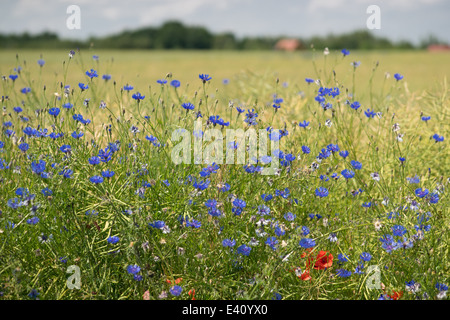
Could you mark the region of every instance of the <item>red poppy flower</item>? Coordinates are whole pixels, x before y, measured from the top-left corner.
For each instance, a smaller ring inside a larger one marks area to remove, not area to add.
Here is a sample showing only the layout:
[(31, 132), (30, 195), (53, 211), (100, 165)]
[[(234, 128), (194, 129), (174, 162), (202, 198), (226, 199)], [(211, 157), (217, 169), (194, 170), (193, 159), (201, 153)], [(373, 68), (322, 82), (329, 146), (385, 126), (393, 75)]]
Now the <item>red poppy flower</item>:
[(393, 291), (393, 295), (390, 295), (388, 296), (394, 300), (399, 300), (403, 295), (403, 291), (398, 291), (400, 292)]
[(333, 262), (333, 256), (330, 252), (327, 257), (327, 251), (320, 251), (317, 256), (316, 259), (316, 261), (314, 267), (315, 269), (320, 270), (326, 269), (332, 266)]
[(301, 280), (307, 281), (311, 279), (310, 274), (308, 270), (305, 270), (300, 277)]
[(188, 293), (189, 295), (190, 297), (192, 294), (192, 300), (196, 300), (195, 297), (195, 289), (191, 289), (191, 291), (190, 289)]
[(182, 280), (182, 278), (178, 278), (174, 281), (170, 281), (172, 280), (166, 279), (166, 281), (167, 283), (172, 285), (179, 284)]

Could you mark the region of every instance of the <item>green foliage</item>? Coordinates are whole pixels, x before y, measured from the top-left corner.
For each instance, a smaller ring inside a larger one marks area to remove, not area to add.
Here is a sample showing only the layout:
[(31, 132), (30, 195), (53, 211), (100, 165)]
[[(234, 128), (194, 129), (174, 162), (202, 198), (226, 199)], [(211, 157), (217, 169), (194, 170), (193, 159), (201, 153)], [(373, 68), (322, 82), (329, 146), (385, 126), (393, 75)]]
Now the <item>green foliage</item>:
[[(72, 41), (59, 39), (56, 34), (47, 32), (36, 35), (25, 33), (21, 35), (0, 35), (0, 47), (5, 48), (89, 48), (93, 43), (96, 48), (105, 49), (180, 49), (255, 50), (270, 50), (274, 48), (275, 43), (284, 37), (245, 37), (241, 39), (237, 38), (231, 33), (225, 33), (213, 34), (204, 27), (196, 26), (186, 26), (177, 21), (169, 21), (158, 27), (151, 27), (143, 28), (132, 31), (128, 30), (109, 36), (92, 38), (87, 41)], [(405, 41), (394, 43), (386, 38), (378, 37), (367, 30), (359, 30), (339, 35), (315, 36), (308, 39), (299, 39), (302, 43), (304, 49), (313, 46), (320, 49), (327, 47), (331, 49), (360, 49), (364, 50), (377, 49), (411, 49), (416, 47), (409, 42)], [(431, 37), (420, 44), (419, 48), (425, 48), (425, 45), (434, 43), (437, 38)]]

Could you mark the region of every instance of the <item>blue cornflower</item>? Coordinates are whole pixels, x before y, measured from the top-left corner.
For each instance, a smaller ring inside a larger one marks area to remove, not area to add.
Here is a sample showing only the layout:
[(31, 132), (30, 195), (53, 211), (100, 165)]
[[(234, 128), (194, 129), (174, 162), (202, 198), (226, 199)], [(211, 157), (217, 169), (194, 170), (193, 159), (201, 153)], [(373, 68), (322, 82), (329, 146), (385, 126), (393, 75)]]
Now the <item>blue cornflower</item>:
[(434, 204), (439, 202), (439, 194), (437, 193), (431, 193), (431, 195), (430, 193), (428, 197), (427, 195), (427, 199), (429, 200), (429, 203)]
[(346, 49), (342, 49), (341, 51), (344, 57), (350, 54), (350, 51)]
[(364, 264), (362, 263), (358, 263), (358, 264), (355, 268), (355, 269), (354, 273), (357, 274), (364, 274), (364, 271), (362, 271), (364, 268)]
[(271, 211), (269, 207), (264, 205), (260, 205), (259, 207), (258, 205), (258, 209), (257, 213), (261, 215), (261, 216), (268, 215), (269, 215)]
[(29, 220), (28, 218), (26, 222), (31, 225), (35, 225), (41, 220), (36, 216), (31, 217)]
[(170, 85), (176, 88), (180, 87), (180, 81), (178, 80), (172, 80), (170, 83)]
[(43, 67), (45, 64), (45, 60), (41, 59), (40, 58), (37, 62), (40, 67)]
[(202, 81), (204, 83), (205, 83), (211, 80), (213, 78), (211, 77), (207, 74), (200, 74), (199, 77)]
[(351, 108), (356, 110), (361, 107), (360, 103), (358, 101), (354, 101), (350, 106)]
[(299, 241), (299, 245), (303, 248), (305, 248), (305, 249), (314, 247), (316, 244), (314, 239), (308, 238), (303, 238)]
[(372, 255), (371, 254), (367, 252), (363, 252), (362, 254), (361, 252), (360, 259), (366, 262), (368, 262), (372, 259)]
[(92, 165), (96, 165), (101, 163), (99, 162), (101, 162), (99, 157), (95, 156), (94, 156), (90, 158), (89, 157), (88, 162)]
[(56, 107), (52, 107), (54, 108), (50, 108), (48, 112), (48, 113), (56, 118), (59, 114), (60, 113), (60, 109)]
[(395, 73), (394, 76), (394, 78), (398, 81), (403, 79), (404, 77), (404, 76), (398, 73)]
[(71, 146), (69, 145), (63, 145), (60, 147), (60, 151), (62, 151), (64, 153), (68, 153), (72, 151)]
[(315, 195), (322, 198), (323, 197), (327, 197), (329, 193), (328, 189), (324, 187), (320, 187), (315, 190)]
[(355, 176), (355, 172), (351, 171), (353, 170), (344, 169), (341, 173), (344, 178), (349, 179), (354, 177)]
[(305, 154), (309, 154), (311, 150), (310, 149), (309, 147), (304, 145), (304, 146), (301, 147), (303, 153)]
[(306, 236), (310, 233), (310, 229), (308, 227), (304, 226), (302, 226), (301, 229), (302, 232), (300, 233), (304, 236)]
[(45, 188), (41, 190), (42, 194), (45, 196), (51, 196), (53, 194), (52, 190), (48, 188)]
[(309, 78), (305, 78), (305, 80), (308, 84), (313, 83), (314, 83), (314, 79)]
[(283, 236), (284, 234), (285, 236), (286, 231), (284, 230), (285, 229), (279, 226), (276, 226), (274, 230), (275, 235), (279, 237)]
[(114, 176), (115, 172), (110, 170), (104, 170), (106, 171), (102, 171), (101, 174), (104, 178), (110, 178)]
[(349, 152), (346, 150), (342, 150), (344, 151), (340, 151), (339, 154), (341, 157), (345, 159), (347, 156), (348, 158)]
[(304, 121), (299, 123), (299, 126), (303, 128), (305, 128), (309, 126), (310, 122), (307, 122), (305, 119)]
[(366, 116), (366, 117), (370, 118), (374, 118), (374, 117), (376, 114), (376, 112), (372, 111), (374, 110), (368, 109), (364, 112)]
[(66, 109), (72, 109), (74, 105), (73, 104), (68, 102), (68, 103), (63, 104), (62, 107)]
[(21, 143), (18, 147), (22, 152), (26, 152), (29, 148), (29, 144), (27, 143)]
[(318, 157), (320, 159), (324, 159), (328, 158), (331, 154), (331, 152), (327, 149), (323, 148), (319, 154)]
[(144, 96), (143, 96), (138, 92), (136, 92), (136, 93), (132, 95), (132, 98), (136, 100), (137, 100), (138, 103), (146, 97)]
[(8, 76), (10, 77), (9, 78), (14, 82), (18, 77), (18, 75), (12, 74)]
[(349, 64), (354, 67), (355, 70), (359, 65), (360, 67), (361, 62), (359, 61), (354, 61)]
[(5, 130), (5, 132), (6, 136), (10, 137), (14, 135), (15, 133), (16, 132), (10, 129), (9, 129)]
[(71, 136), (76, 139), (78, 139), (82, 137), (83, 135), (84, 137), (84, 133), (82, 132), (77, 133), (75, 130), (74, 132), (72, 132)]
[(441, 142), (444, 141), (444, 136), (440, 136), (437, 134), (435, 134), (431, 137), (435, 140), (436, 144), (437, 142)]
[(248, 108), (246, 115), (245, 113), (246, 119), (243, 121), (249, 125), (256, 125), (258, 124), (256, 120), (257, 116), (258, 118), (258, 113), (253, 109), (250, 111)]
[(261, 196), (262, 200), (267, 201), (271, 201), (269, 200), (273, 199), (273, 195), (271, 194), (262, 194)]
[(334, 153), (339, 151), (340, 149), (338, 145), (336, 144), (330, 144), (328, 145), (327, 146), (327, 150), (328, 150)]
[(19, 106), (13, 108), (14, 112), (19, 113), (23, 111), (23, 109)]
[(164, 221), (159, 220), (152, 223), (149, 223), (149, 226), (153, 228), (159, 229), (163, 229), (166, 225)]
[(395, 225), (391, 228), (394, 236), (402, 236), (407, 233), (407, 231), (404, 226), (400, 225)]
[(78, 85), (81, 90), (82, 91), (86, 90), (90, 87), (86, 84), (80, 83)]
[(130, 91), (134, 89), (134, 87), (130, 85), (129, 86), (128, 84), (124, 86), (123, 89), (123, 90), (128, 91)]
[(336, 275), (343, 278), (346, 277), (347, 277), (351, 276), (352, 272), (344, 269), (337, 269), (336, 271)]
[(284, 214), (284, 219), (288, 221), (294, 221), (294, 220), (296, 217), (296, 215), (291, 212), (286, 212), (288, 213)]
[(249, 256), (249, 255), (251, 251), (251, 247), (248, 246), (244, 244), (240, 246), (237, 249), (237, 253), (242, 255)]
[(406, 158), (402, 157), (399, 157), (400, 162), (402, 163), (406, 161)]
[(40, 294), (36, 289), (32, 289), (30, 293), (27, 295), (32, 299), (37, 299), (37, 298)]
[(414, 177), (410, 178), (408, 177), (406, 178), (409, 183), (412, 184), (416, 184), (420, 183), (420, 177), (416, 175)]
[(352, 167), (356, 170), (358, 170), (362, 169), (362, 164), (360, 162), (353, 160), (351, 162)]
[(163, 85), (167, 83), (167, 80), (165, 79), (160, 79), (156, 81), (157, 83)]
[(285, 190), (280, 190), (276, 189), (275, 192), (275, 196), (280, 196), (284, 198), (285, 199), (287, 199), (290, 195), (290, 190), (287, 188), (283, 189)]
[(224, 239), (222, 242), (223, 247), (231, 247), (235, 246), (236, 242), (235, 240), (229, 239)]
[(338, 260), (342, 263), (348, 262), (348, 256), (344, 254), (340, 253), (338, 255)]
[(272, 300), (282, 300), (282, 298), (281, 294), (277, 293), (274, 293), (273, 298), (272, 296)]
[(224, 184), (218, 187), (219, 191), (224, 192), (229, 191), (231, 187), (228, 183), (224, 183)]
[(205, 168), (202, 169), (199, 174), (203, 177), (207, 177), (211, 175), (213, 173), (217, 173), (217, 170), (219, 170), (219, 165), (214, 162), (215, 163), (213, 163)]
[(44, 160), (40, 160), (38, 161), (33, 161), (31, 164), (31, 168), (33, 173), (40, 174), (45, 171), (46, 163)]
[(20, 92), (24, 94), (26, 94), (30, 92), (31, 92), (31, 88), (29, 87), (25, 87), (21, 89)]
[(187, 227), (200, 228), (201, 226), (201, 222), (197, 220), (193, 219), (191, 219), (193, 220), (189, 222), (187, 219), (186, 224)]
[(211, 209), (213, 209), (217, 207), (217, 200), (213, 199), (210, 199), (205, 202), (205, 206)]
[(415, 191), (416, 196), (419, 196), (417, 197), (422, 198), (428, 195), (429, 193), (428, 189), (417, 188)]
[(103, 80), (108, 81), (111, 79), (111, 75), (107, 74), (103, 74), (102, 77)]
[(193, 110), (195, 107), (192, 103), (188, 102), (189, 103), (184, 103), (181, 105), (184, 109), (189, 110)]
[(96, 184), (99, 184), (103, 182), (104, 181), (103, 177), (96, 175), (97, 176), (93, 176), (89, 179), (92, 183)]
[(117, 244), (115, 243), (119, 242), (120, 238), (117, 236), (111, 236), (107, 238), (107, 242), (111, 244)]
[(97, 77), (98, 77), (97, 71), (93, 69), (90, 69), (90, 71), (86, 71), (85, 74), (92, 79), (92, 78)]
[(266, 244), (270, 247), (271, 247), (272, 250), (276, 250), (276, 246), (278, 243), (278, 241), (276, 237), (272, 236), (273, 237), (268, 237), (265, 242), (265, 244)]
[(236, 107), (236, 112), (237, 110), (238, 114), (240, 114), (246, 111), (244, 110), (246, 109), (239, 108), (241, 107)]
[(233, 202), (232, 204), (233, 204), (232, 212), (236, 214), (234, 215), (240, 215), (242, 213), (242, 209), (246, 207), (246, 202), (244, 200), (236, 198)]
[(431, 118), (431, 116), (423, 116), (421, 119), (421, 120), (426, 122), (430, 120)]
[(435, 288), (439, 291), (448, 291), (448, 286), (446, 284), (442, 283), (436, 283)]
[(174, 285), (174, 286), (169, 289), (171, 290), (169, 290), (172, 295), (177, 296), (181, 295), (182, 289), (182, 287), (177, 285)]
[(141, 268), (137, 265), (136, 264), (134, 265), (128, 265), (127, 270), (128, 273), (131, 274), (135, 275), (136, 274), (139, 272), (140, 272)]
[(62, 175), (63, 177), (68, 179), (71, 178), (72, 173), (73, 175), (73, 170), (71, 169), (67, 169), (67, 168), (59, 172), (59, 175)]

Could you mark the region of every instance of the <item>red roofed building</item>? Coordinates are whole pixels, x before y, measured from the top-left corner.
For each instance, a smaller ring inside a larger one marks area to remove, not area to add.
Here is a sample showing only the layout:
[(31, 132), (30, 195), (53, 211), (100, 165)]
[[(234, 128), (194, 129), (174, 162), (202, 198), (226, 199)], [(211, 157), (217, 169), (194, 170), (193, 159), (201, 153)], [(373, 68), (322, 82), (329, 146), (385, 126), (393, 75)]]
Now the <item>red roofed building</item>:
[(427, 49), (430, 52), (435, 52), (450, 51), (450, 47), (449, 45), (439, 44), (435, 44), (433, 45), (429, 45)]
[(301, 49), (301, 43), (299, 40), (295, 39), (281, 39), (275, 44), (275, 48), (276, 50), (289, 51), (293, 51)]

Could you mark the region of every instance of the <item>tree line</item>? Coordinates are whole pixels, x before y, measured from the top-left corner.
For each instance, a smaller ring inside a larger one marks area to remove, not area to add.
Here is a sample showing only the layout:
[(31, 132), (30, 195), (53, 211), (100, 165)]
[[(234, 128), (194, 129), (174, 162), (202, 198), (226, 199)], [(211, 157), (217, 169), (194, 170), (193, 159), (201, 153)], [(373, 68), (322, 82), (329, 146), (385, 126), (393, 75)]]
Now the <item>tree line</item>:
[[(187, 49), (206, 50), (210, 49), (217, 50), (271, 50), (279, 40), (287, 37), (249, 37), (237, 38), (232, 32), (213, 34), (204, 27), (198, 26), (186, 26), (177, 21), (169, 21), (158, 27), (148, 27), (130, 31), (124, 31), (113, 35), (102, 37), (92, 37), (84, 41), (60, 39), (57, 34), (50, 32), (45, 32), (35, 35), (31, 35), (27, 33), (19, 34), (0, 34), (0, 48), (6, 49), (25, 48), (86, 48), (93, 45), (100, 49)], [(407, 41), (393, 42), (386, 38), (375, 36), (367, 30), (359, 30), (339, 35), (315, 36), (308, 39), (297, 38), (304, 49), (310, 48), (312, 44), (316, 48), (322, 49), (326, 47), (333, 49), (417, 49), (426, 48), (429, 44), (440, 43), (435, 37), (431, 36), (415, 46)]]

